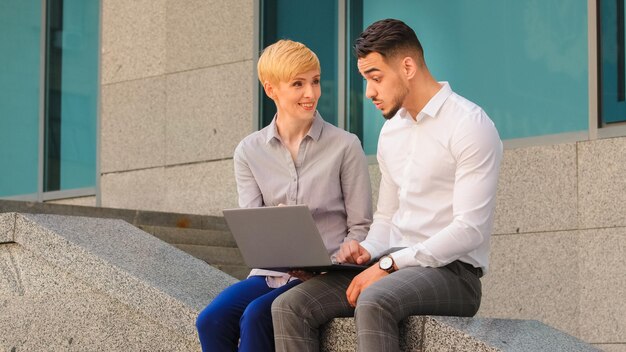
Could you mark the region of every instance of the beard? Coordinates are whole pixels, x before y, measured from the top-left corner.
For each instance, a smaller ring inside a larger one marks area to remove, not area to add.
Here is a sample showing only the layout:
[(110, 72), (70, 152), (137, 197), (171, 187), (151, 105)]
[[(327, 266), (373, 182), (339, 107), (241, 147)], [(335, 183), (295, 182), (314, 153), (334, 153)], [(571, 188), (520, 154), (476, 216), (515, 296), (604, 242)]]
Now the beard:
[(385, 112), (382, 113), (383, 117), (387, 120), (393, 118), (402, 106), (403, 103), (409, 91), (407, 87), (406, 86), (402, 86), (402, 88), (398, 93), (393, 99), (392, 101), (392, 105), (389, 111), (385, 113)]

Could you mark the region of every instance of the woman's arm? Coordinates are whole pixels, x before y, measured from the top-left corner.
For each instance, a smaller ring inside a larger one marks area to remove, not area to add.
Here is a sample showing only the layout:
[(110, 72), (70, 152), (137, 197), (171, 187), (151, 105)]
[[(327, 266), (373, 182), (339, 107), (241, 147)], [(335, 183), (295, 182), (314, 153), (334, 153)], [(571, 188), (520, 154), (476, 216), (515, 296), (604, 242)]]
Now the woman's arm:
[(244, 208), (255, 207), (259, 207), (263, 206), (263, 197), (258, 184), (249, 166), (246, 154), (246, 148), (243, 141), (237, 146), (234, 155), (234, 168), (238, 194), (238, 199), (239, 207)]
[(371, 185), (370, 180), (366, 157), (365, 156), (359, 140), (356, 136), (352, 135), (353, 139), (346, 151), (343, 158), (341, 167), (340, 178), (347, 218), (348, 233), (343, 242), (351, 240), (362, 241), (367, 235), (372, 219)]

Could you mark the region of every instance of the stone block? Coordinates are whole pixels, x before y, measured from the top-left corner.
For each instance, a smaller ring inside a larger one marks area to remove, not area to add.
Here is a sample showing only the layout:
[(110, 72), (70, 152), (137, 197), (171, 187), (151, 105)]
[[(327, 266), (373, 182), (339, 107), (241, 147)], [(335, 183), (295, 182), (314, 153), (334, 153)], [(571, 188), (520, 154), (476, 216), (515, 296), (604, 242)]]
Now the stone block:
[(626, 226), (626, 217), (624, 209), (626, 209), (626, 178), (626, 152), (626, 137), (622, 137), (578, 143), (579, 211), (579, 224), (581, 229), (604, 227)]
[(602, 343), (626, 343), (626, 227), (587, 230), (581, 231), (579, 266), (581, 271), (580, 326), (580, 337), (587, 341)]
[(141, 169), (145, 168), (163, 166), (165, 162), (166, 132), (166, 79), (161, 77), (138, 80), (103, 86), (102, 91), (101, 146), (101, 173)]
[[(166, 38), (167, 54), (167, 73), (185, 71), (247, 60), (252, 60), (253, 54), (254, 28), (254, 4), (252, 0), (190, 0), (182, 2), (174, 0), (168, 0), (167, 5), (167, 34)], [(248, 76), (253, 76), (253, 71), (247, 71)], [(240, 87), (249, 87), (249, 84), (241, 84)]]
[(533, 233), (514, 235), (500, 235), (492, 237), (490, 265), (487, 275), (482, 279), (483, 289), (482, 303), (478, 315), (482, 317), (526, 319), (538, 320), (574, 336), (580, 336), (579, 322), (581, 290), (581, 282), (579, 278), (579, 235), (577, 231), (559, 232)]
[(102, 6), (101, 83), (104, 85), (119, 82), (155, 76), (165, 74), (166, 60), (166, 0), (139, 0), (135, 1), (115, 0), (104, 0)]
[(16, 217), (14, 213), (0, 213), (0, 243), (14, 242), (14, 233), (15, 219)]
[[(528, 320), (448, 317), (440, 316), (412, 316), (400, 323), (400, 351), (438, 352), (448, 351), (463, 352), (531, 351), (598, 351), (593, 346), (537, 321)], [(321, 328), (321, 350), (327, 352), (344, 352), (356, 350), (356, 330), (353, 318), (336, 318)]]
[(167, 165), (232, 158), (234, 150), (240, 140), (252, 132), (253, 103), (252, 98), (252, 60), (247, 61), (167, 75), (167, 115), (166, 128), (167, 142), (166, 161)]
[(163, 167), (115, 173), (102, 174), (101, 178), (101, 184), (102, 206), (113, 208), (136, 209), (159, 211), (163, 210), (165, 201), (164, 197), (166, 185), (165, 178), (165, 170)]
[(494, 233), (501, 234), (569, 230), (577, 228), (577, 190), (576, 167), (576, 144), (561, 144), (560, 145), (542, 146), (505, 150), (501, 166), (494, 224)]
[(213, 162), (192, 164), (169, 167), (165, 169), (165, 181), (168, 186), (165, 196), (165, 204), (162, 210), (194, 214), (205, 214), (222, 216), (222, 210), (226, 208), (238, 208), (237, 193), (232, 159)]
[(50, 204), (57, 204), (70, 205), (86, 207), (96, 207), (96, 196), (87, 196), (85, 197), (68, 198), (55, 200), (46, 201), (45, 203)]
[(101, 219), (52, 215), (21, 214), (17, 216), (15, 240), (17, 244), (41, 257), (53, 267), (62, 269), (86, 284), (89, 288), (105, 294), (138, 312), (186, 336), (195, 336), (195, 321), (198, 311), (226, 287), (234, 283), (235, 279), (121, 220)]
[(18, 244), (0, 245), (0, 306), (2, 310), (0, 317), (0, 350), (7, 351), (48, 351), (65, 350), (74, 351), (101, 350), (116, 351), (139, 350), (162, 350), (193, 351), (198, 350), (199, 346), (195, 336), (186, 335), (155, 320), (153, 316), (146, 315), (101, 292), (90, 287), (84, 282), (61, 268), (53, 266), (49, 262)]

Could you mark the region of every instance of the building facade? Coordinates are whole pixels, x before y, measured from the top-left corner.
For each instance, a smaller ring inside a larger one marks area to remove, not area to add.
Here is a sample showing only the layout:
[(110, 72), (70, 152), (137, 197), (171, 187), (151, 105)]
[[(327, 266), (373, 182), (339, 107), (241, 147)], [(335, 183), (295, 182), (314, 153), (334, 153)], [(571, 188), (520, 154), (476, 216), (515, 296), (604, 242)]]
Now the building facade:
[(371, 163), (370, 170), (375, 191), (379, 178), (375, 157), (377, 135), (384, 121), (363, 95), (363, 85), (349, 47), (360, 31), (375, 20), (390, 17), (402, 19), (415, 29), (424, 47), (427, 64), (437, 79), (449, 81), (455, 91), (482, 106), (494, 121), (506, 146), (498, 191), (490, 274), (485, 277), (481, 316), (540, 320), (608, 351), (626, 351), (626, 153), (624, 39), (624, 0), (501, 0), (407, 1), (342, 0), (313, 2), (280, 0), (266, 1), (242, 0), (114, 0), (0, 1), (0, 73), (0, 197), (122, 208), (219, 215), (222, 209), (237, 206), (232, 157), (234, 148), (244, 136), (268, 123), (274, 113), (257, 84), (255, 64), (261, 48), (281, 37), (302, 41), (318, 53), (322, 66), (322, 98), (318, 109), (327, 120), (360, 136)]

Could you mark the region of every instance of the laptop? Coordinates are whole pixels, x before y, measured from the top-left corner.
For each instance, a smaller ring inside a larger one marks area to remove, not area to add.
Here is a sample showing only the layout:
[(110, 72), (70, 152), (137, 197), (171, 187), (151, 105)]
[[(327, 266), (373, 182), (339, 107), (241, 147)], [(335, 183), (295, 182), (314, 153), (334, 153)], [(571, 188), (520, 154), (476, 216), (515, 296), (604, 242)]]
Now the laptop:
[(224, 217), (248, 267), (285, 272), (298, 269), (310, 271), (353, 270), (365, 270), (369, 265), (360, 265), (348, 263), (333, 263), (313, 219), (309, 209), (306, 205), (293, 205), (291, 206), (281, 206), (250, 208), (227, 209), (223, 210)]

